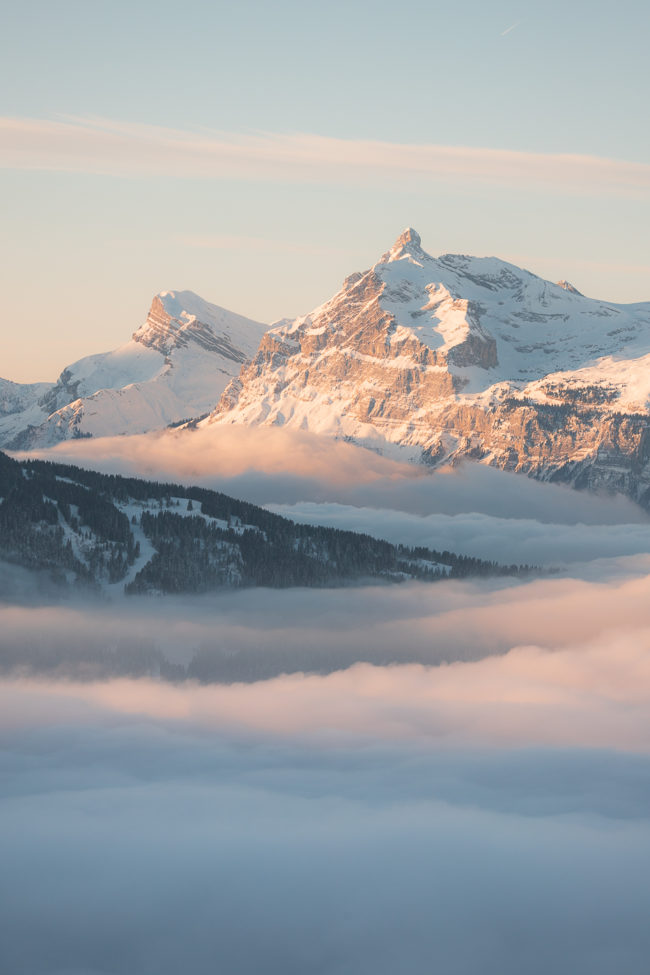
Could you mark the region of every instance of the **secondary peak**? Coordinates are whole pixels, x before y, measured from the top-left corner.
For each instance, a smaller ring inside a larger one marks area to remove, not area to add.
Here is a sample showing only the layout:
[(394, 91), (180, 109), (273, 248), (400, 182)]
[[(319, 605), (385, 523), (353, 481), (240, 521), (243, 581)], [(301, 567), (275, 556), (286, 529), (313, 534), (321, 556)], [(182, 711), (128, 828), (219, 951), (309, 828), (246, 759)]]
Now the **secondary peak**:
[(557, 282), (558, 286), (569, 292), (582, 297), (582, 293), (574, 286), (568, 281), (563, 279)]

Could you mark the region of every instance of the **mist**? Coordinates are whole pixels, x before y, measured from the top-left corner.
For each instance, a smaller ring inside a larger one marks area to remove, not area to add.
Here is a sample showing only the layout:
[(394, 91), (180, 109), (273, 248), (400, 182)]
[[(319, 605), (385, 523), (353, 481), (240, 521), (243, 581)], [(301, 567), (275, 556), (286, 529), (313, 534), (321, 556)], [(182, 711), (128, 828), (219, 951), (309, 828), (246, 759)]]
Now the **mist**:
[[(13, 714), (2, 708), (2, 827), (0, 843), (5, 881), (0, 927), (0, 958), (4, 971), (94, 973), (135, 971), (150, 975), (179, 972), (380, 973), (429, 971), (508, 973), (639, 973), (650, 946), (645, 914), (650, 888), (649, 755), (606, 748), (467, 746), (395, 738), (389, 706), (380, 738), (347, 722), (326, 734), (321, 711), (313, 717), (317, 734), (305, 737), (305, 726), (264, 728), (249, 719), (259, 705), (224, 716), (219, 698), (204, 706), (194, 699), (202, 689), (189, 689), (185, 708), (146, 708), (149, 685), (128, 687), (67, 685), (62, 691), (28, 682), (10, 686)], [(270, 705), (278, 688), (270, 684), (264, 697)], [(373, 699), (371, 687), (355, 698)]]
[[(188, 600), (126, 599), (117, 604), (5, 605), (0, 608), (0, 643), (5, 672), (0, 682), (0, 853), (7, 878), (0, 922), (0, 963), (6, 971), (171, 974), (180, 970), (297, 973), (429, 973), (433, 964), (445, 972), (517, 975), (523, 971), (638, 975), (650, 948), (645, 915), (650, 889), (650, 585), (647, 561), (613, 573), (610, 559), (592, 563), (596, 579), (540, 578), (514, 585), (503, 580), (321, 590), (250, 590)], [(181, 668), (170, 676), (146, 670), (160, 654)], [(184, 670), (196, 656), (217, 666), (198, 679)]]
[[(396, 543), (446, 550), (508, 564), (525, 564), (589, 572), (589, 564), (598, 559), (615, 559), (627, 556), (645, 556), (650, 550), (650, 523), (640, 520), (627, 523), (572, 523), (558, 520), (568, 514), (559, 504), (553, 521), (549, 507), (549, 521), (515, 517), (498, 517), (478, 511), (457, 514), (439, 513), (422, 515), (396, 510), (327, 503), (302, 502), (291, 504), (270, 504), (268, 509), (295, 521), (363, 532)], [(476, 469), (460, 471), (459, 482), (468, 481), (476, 476)], [(621, 512), (616, 501), (612, 501), (613, 515)], [(607, 501), (602, 499), (602, 514), (606, 509)]]
[(107, 473), (120, 473), (209, 487), (261, 505), (306, 502), (330, 502), (361, 507), (389, 509), (420, 515), (441, 514), (453, 515), (475, 512), (501, 519), (524, 519), (565, 524), (649, 524), (649, 515), (623, 496), (601, 496), (560, 485), (548, 484), (478, 464), (464, 463), (459, 467), (446, 467), (432, 472), (423, 465), (408, 462), (417, 457), (412, 451), (389, 448), (397, 458), (341, 441), (283, 427), (249, 427), (238, 425), (214, 425), (196, 430), (171, 430), (153, 434), (67, 441), (49, 449), (17, 454), (84, 466)]
[(336, 975), (392, 975), (397, 971), (458, 975), (637, 974), (646, 968), (650, 944), (646, 920), (650, 880), (650, 527), (646, 513), (626, 499), (582, 494), (476, 465), (431, 472), (360, 448), (281, 430), (224, 430), (66, 443), (42, 456), (112, 471), (209, 486), (266, 505), (296, 520), (360, 530), (399, 542), (544, 567), (540, 576), (324, 589), (240, 589), (191, 598), (59, 598), (42, 577), (0, 562), (0, 852), (6, 877), (0, 921), (0, 968), (32, 975), (175, 975), (178, 971)]
[(537, 646), (554, 651), (577, 642), (611, 638), (618, 632), (644, 633), (650, 625), (650, 558), (603, 560), (590, 565), (596, 579), (560, 577), (538, 578), (523, 583), (501, 578), (472, 582), (414, 583), (315, 590), (246, 589), (184, 599), (128, 597), (117, 601), (79, 600), (60, 605), (0, 604), (0, 671), (16, 674), (45, 672), (53, 677), (156, 676), (177, 681), (189, 677), (205, 683), (261, 680), (284, 673), (327, 673), (364, 662), (378, 665), (420, 663), (429, 666), (501, 655), (521, 646)]

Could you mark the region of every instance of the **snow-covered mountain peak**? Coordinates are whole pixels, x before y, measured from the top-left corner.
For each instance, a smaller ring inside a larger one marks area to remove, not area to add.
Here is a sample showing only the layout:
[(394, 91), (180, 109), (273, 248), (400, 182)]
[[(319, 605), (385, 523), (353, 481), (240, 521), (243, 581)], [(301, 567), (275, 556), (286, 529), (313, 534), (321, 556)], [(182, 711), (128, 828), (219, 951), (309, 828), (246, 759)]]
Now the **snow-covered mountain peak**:
[(55, 384), (38, 384), (25, 388), (0, 381), (0, 444), (16, 449), (48, 445), (73, 436), (98, 436), (144, 432), (205, 414), (214, 406), (228, 383), (238, 375), (241, 365), (253, 358), (267, 327), (208, 302), (191, 291), (162, 291), (154, 297), (145, 323), (133, 333), (132, 338), (118, 349), (85, 357), (66, 367)]
[(650, 404), (650, 303), (627, 306), (589, 299), (566, 282), (554, 283), (499, 258), (449, 254), (434, 257), (424, 252), (419, 235), (408, 227), (391, 248), (370, 270), (349, 275), (338, 293), (312, 312), (268, 332), (252, 362), (225, 391), (218, 407), (205, 422), (282, 425), (355, 440), (383, 450), (391, 445), (424, 451), (428, 462), (437, 463), (446, 458), (468, 456), (510, 468), (539, 472), (543, 477), (566, 463), (583, 464), (585, 456), (596, 456), (599, 466), (648, 449), (646, 411)]
[(419, 264), (423, 259), (431, 259), (423, 250), (421, 246), (421, 237), (413, 228), (407, 227), (397, 239), (390, 250), (383, 255), (379, 263), (389, 263), (406, 259)]
[(278, 354), (299, 356), (293, 364), (298, 372), (304, 367), (304, 356), (321, 355), (324, 363), (336, 355), (361, 356), (382, 370), (393, 357), (399, 361), (399, 368), (415, 367), (445, 377), (457, 393), (482, 394), (502, 383), (523, 383), (542, 379), (547, 374), (583, 368), (602, 356), (617, 354), (625, 347), (637, 355), (650, 353), (647, 306), (630, 310), (585, 298), (574, 288), (553, 283), (499, 258), (449, 254), (434, 258), (423, 250), (420, 235), (408, 227), (391, 248), (370, 270), (349, 275), (338, 293), (308, 315), (272, 329), (273, 340), (258, 351), (256, 370), (266, 359), (279, 364)]

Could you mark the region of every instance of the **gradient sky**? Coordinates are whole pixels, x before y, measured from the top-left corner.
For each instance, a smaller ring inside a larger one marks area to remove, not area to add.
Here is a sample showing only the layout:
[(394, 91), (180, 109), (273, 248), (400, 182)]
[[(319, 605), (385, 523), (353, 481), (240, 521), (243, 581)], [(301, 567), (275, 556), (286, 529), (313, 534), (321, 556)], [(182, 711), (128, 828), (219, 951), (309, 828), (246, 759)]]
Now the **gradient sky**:
[(408, 3), (368, 2), (211, 2), (25, 0), (4, 10), (0, 67), (0, 153), (3, 223), (2, 248), (3, 304), (1, 377), (24, 381), (55, 378), (64, 365), (83, 355), (117, 346), (143, 321), (154, 292), (188, 287), (216, 303), (263, 321), (304, 313), (331, 295), (348, 272), (370, 266), (407, 224), (417, 227), (430, 253), (496, 254), (555, 280), (564, 276), (586, 294), (615, 301), (650, 300), (650, 168), (647, 108), (650, 89), (647, 50), (650, 10), (638, 0), (609, 5), (581, 2)]

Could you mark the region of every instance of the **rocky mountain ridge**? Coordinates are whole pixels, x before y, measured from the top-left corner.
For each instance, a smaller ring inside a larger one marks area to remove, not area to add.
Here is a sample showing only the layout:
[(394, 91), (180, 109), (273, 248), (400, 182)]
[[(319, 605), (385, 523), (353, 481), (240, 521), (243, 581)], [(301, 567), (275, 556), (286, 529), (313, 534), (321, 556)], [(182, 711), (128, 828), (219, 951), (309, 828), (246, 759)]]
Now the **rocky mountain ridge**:
[(203, 423), (282, 424), (354, 441), (380, 451), (404, 455), (434, 465), (469, 458), (543, 479), (621, 491), (647, 505), (650, 494), (650, 458), (647, 432), (650, 397), (650, 303), (622, 305), (587, 298), (565, 280), (554, 284), (500, 259), (448, 254), (434, 259), (423, 250), (419, 235), (409, 227), (370, 270), (350, 275), (336, 296), (308, 315), (268, 330), (254, 359), (226, 389), (216, 409)]
[(434, 466), (467, 458), (546, 480), (561, 480), (579, 486), (620, 491), (645, 504), (650, 504), (650, 459), (647, 433), (650, 398), (650, 303), (623, 305), (587, 298), (565, 279), (555, 284), (497, 258), (447, 254), (434, 258), (424, 250), (419, 235), (409, 227), (371, 269), (349, 275), (338, 294), (306, 316), (280, 322), (270, 329), (211, 304), (190, 292), (161, 292), (153, 300), (146, 322), (118, 350), (84, 358), (64, 369), (56, 383), (24, 386), (0, 379), (0, 445), (13, 450), (49, 446), (68, 438), (147, 432), (205, 415), (204, 424), (285, 425), (355, 442), (378, 451)]

